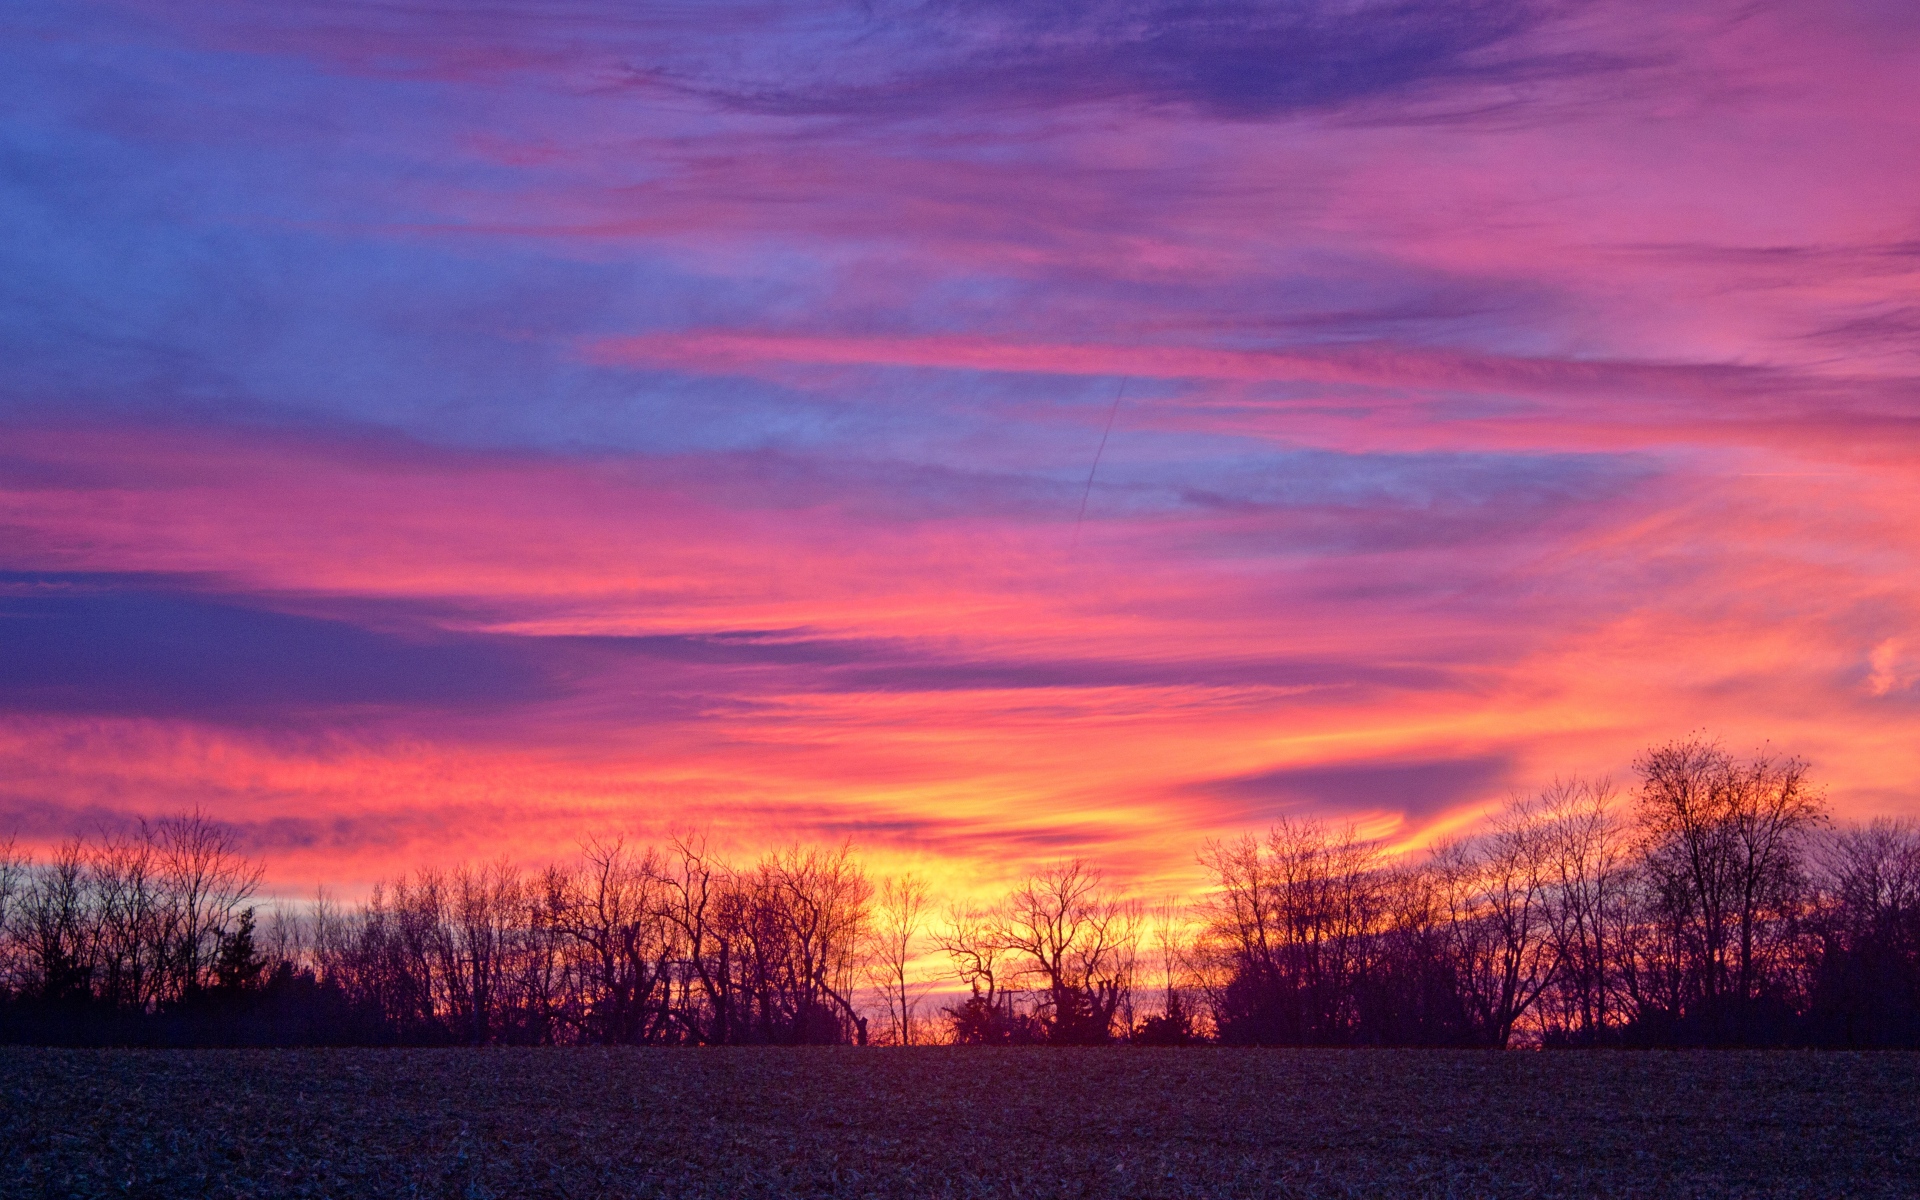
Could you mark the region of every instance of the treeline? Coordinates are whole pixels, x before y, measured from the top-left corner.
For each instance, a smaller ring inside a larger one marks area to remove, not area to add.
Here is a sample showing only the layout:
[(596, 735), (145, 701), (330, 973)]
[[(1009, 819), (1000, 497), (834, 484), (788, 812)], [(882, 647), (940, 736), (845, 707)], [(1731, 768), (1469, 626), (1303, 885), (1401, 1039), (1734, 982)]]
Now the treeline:
[(1741, 761), (1702, 739), (1655, 748), (1636, 762), (1639, 787), (1627, 802), (1607, 782), (1566, 781), (1511, 806), (1474, 838), (1441, 845), (1419, 862), (1387, 863), (1377, 846), (1310, 825), (1280, 824), (1265, 837), (1209, 846), (1204, 856), (1219, 886), (1200, 904), (1206, 918), (1200, 987), (1218, 1039), (1234, 1044), (1508, 1046), (1518, 1039), (1551, 1046), (1920, 1046), (1920, 827), (1902, 821), (1833, 828), (1800, 760), (1761, 755)]
[(1401, 859), (1348, 830), (1297, 821), (1200, 850), (1211, 884), (1196, 900), (1145, 905), (1078, 860), (1041, 869), (992, 905), (937, 907), (924, 880), (871, 877), (848, 849), (794, 848), (733, 865), (691, 837), (657, 848), (591, 838), (572, 861), (529, 872), (507, 863), (424, 870), (382, 884), (351, 908), (321, 899), (298, 910), (257, 901), (261, 873), (225, 827), (197, 815), (165, 819), (126, 835), (68, 842), (42, 862), (0, 850), (0, 1039), (31, 1042), (169, 1044), (776, 1044), (839, 1043), (1613, 1046), (1735, 1045), (1920, 1046), (1920, 827), (1899, 821), (1835, 828), (1799, 759), (1735, 755), (1693, 738), (1653, 749), (1636, 762), (1637, 786), (1624, 796), (1604, 781), (1565, 781), (1511, 805), (1474, 835)]

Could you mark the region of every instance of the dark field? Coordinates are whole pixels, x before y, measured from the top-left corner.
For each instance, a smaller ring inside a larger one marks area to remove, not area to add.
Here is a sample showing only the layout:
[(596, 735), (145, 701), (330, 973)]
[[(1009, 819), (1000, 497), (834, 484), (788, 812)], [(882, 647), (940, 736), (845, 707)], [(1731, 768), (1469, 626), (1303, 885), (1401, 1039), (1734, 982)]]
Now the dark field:
[(61, 1051), (0, 1049), (0, 1189), (6, 1196), (883, 1197), (966, 1196), (1920, 1196), (1920, 1055), (1816, 1053), (1491, 1053), (1414, 1051), (856, 1050)]

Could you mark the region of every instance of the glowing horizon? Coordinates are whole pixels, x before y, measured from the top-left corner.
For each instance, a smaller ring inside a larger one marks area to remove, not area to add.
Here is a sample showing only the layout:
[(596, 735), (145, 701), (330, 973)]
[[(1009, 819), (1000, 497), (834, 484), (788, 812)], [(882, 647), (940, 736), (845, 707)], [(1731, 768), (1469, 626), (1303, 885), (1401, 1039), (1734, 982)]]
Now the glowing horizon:
[(0, 17), (8, 110), (0, 422), (0, 831), (33, 843), (195, 805), (241, 829), (277, 891), (356, 885), (427, 861), (564, 855), (577, 834), (705, 828), (742, 855), (789, 840), (855, 841), (871, 862), (989, 889), (1045, 860), (1081, 854), (1147, 894), (1188, 886), (1201, 840), (1311, 815), (1414, 846), (1560, 774), (1626, 775), (1637, 751), (1695, 730), (1807, 756), (1841, 816), (1920, 815), (1920, 378), (1919, 17), (1869, 0), (1814, 13), (1744, 4), (1205, 5), (729, 5), (636, 12), (617, 6), (447, 8), (425, 1), (388, 6), (72, 4)]

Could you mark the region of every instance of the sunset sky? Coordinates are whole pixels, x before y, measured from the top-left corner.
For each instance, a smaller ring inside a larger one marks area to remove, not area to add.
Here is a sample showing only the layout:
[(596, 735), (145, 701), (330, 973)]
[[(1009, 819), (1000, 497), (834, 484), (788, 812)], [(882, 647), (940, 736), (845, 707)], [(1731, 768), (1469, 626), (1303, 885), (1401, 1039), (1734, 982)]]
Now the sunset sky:
[(1559, 774), (1630, 776), (1639, 749), (1690, 730), (1806, 755), (1842, 817), (1920, 813), (1920, 17), (1911, 0), (1375, 3), (1365, 0), (437, 2), (25, 3), (0, 10), (0, 825), (30, 846), (196, 805), (238, 827), (277, 889), (344, 888), (426, 861), (565, 855), (580, 833), (704, 828), (739, 855), (788, 840), (851, 840), (879, 870), (913, 866), (955, 887), (990, 886), (1047, 859), (1084, 854), (1145, 891), (1186, 885), (1202, 839), (1315, 815), (1414, 847)]

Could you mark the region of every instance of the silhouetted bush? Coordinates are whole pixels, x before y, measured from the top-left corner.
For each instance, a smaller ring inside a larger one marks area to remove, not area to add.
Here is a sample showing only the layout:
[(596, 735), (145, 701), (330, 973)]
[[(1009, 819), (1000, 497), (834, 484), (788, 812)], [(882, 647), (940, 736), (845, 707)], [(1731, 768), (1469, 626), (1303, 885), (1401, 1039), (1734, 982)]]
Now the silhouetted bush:
[(1046, 1031), (1037, 1019), (1026, 1013), (1013, 1010), (1010, 1005), (996, 1005), (979, 995), (973, 995), (958, 1005), (946, 1009), (951, 1040), (959, 1045), (1034, 1045), (1046, 1041)]

